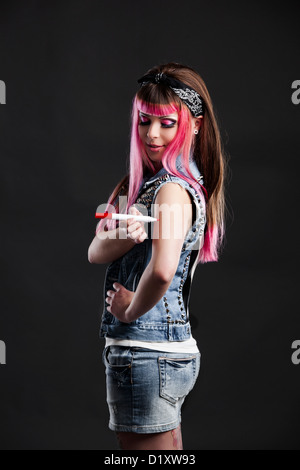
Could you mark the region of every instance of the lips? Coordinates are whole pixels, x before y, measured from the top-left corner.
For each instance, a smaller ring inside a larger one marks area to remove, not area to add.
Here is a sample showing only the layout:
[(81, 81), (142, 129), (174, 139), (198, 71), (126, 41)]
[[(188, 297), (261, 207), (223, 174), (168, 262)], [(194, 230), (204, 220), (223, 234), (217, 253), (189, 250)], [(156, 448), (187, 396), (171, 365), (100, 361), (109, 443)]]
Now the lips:
[(164, 146), (160, 146), (154, 145), (146, 144), (149, 148), (158, 149), (163, 147)]

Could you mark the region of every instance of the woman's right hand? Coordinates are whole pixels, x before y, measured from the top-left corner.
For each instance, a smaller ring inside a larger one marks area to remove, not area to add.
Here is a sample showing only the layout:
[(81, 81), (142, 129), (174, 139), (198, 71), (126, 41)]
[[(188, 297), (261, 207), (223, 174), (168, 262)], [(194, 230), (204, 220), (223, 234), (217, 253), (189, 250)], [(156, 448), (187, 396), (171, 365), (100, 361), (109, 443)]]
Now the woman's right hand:
[[(133, 218), (134, 219), (127, 219), (127, 238), (130, 239), (136, 243), (141, 243), (147, 238), (147, 234), (144, 227), (144, 223), (141, 221), (137, 221)], [(134, 207), (130, 207), (129, 212), (129, 214), (138, 215), (144, 215)]]

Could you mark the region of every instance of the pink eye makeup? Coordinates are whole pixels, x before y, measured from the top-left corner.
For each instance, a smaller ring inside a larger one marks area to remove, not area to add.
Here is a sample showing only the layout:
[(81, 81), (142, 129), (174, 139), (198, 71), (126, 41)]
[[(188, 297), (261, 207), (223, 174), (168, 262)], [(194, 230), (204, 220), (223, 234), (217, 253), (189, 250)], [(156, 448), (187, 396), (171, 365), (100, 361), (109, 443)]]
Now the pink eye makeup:
[[(163, 118), (165, 119), (161, 119), (161, 124), (163, 128), (169, 128), (174, 127), (177, 121), (175, 119), (167, 118)], [(150, 121), (148, 117), (141, 114), (140, 115), (140, 120), (139, 125), (144, 126), (149, 125), (151, 121)]]
[(176, 122), (176, 120), (166, 119), (167, 120), (162, 120), (161, 122), (168, 127), (172, 127)]
[(141, 123), (149, 123), (149, 118), (148, 120), (145, 116), (141, 115), (140, 116)]

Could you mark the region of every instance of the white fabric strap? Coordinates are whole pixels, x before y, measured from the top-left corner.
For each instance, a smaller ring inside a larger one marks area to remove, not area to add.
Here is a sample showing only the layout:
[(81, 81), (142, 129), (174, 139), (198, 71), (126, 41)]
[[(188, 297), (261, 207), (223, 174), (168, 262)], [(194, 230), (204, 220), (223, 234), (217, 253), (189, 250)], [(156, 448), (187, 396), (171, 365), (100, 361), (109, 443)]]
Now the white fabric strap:
[(160, 351), (174, 353), (190, 353), (192, 354), (199, 353), (196, 340), (191, 336), (191, 338), (185, 341), (175, 342), (151, 342), (131, 340), (122, 340), (111, 338), (106, 338), (105, 347), (110, 346), (138, 347), (144, 348), (156, 351)]

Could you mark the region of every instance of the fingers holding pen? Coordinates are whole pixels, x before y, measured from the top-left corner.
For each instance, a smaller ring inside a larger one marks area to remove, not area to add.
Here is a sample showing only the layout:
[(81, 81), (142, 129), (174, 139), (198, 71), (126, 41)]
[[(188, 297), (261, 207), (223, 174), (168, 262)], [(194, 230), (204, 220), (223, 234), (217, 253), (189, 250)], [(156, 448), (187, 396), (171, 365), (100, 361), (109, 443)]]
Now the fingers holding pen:
[(137, 243), (144, 241), (147, 236), (146, 232), (145, 231), (143, 223), (135, 221), (134, 219), (128, 219), (128, 223), (127, 227), (128, 237)]
[[(147, 236), (147, 234), (144, 227), (144, 223), (140, 221), (137, 221), (133, 218), (127, 220), (127, 228), (128, 238), (132, 239), (136, 243), (140, 243), (144, 241)], [(136, 208), (132, 207), (129, 212), (134, 215), (142, 215)]]
[(136, 231), (139, 231), (141, 229), (143, 224), (140, 222), (139, 221), (135, 221), (135, 219), (128, 219), (127, 229), (129, 234), (133, 235)]

